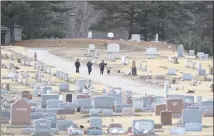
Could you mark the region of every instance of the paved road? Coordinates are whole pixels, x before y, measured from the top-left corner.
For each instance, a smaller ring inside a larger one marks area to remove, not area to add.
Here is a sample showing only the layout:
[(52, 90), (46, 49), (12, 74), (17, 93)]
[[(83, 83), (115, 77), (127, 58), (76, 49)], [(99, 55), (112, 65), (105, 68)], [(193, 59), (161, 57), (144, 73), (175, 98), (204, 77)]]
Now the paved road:
[[(119, 87), (123, 89), (124, 90), (131, 90), (135, 93), (143, 94), (147, 93), (148, 94), (153, 94), (161, 96), (164, 96), (164, 90), (156, 87), (151, 87), (148, 85), (143, 84), (138, 81), (129, 80), (117, 75), (100, 75), (99, 70), (97, 67), (93, 67), (93, 70), (91, 75), (88, 75), (86, 66), (85, 65), (80, 67), (80, 75), (81, 77), (90, 78), (92, 81), (97, 82), (103, 84), (107, 86), (115, 87)], [(35, 51), (37, 54), (38, 60), (39, 60), (49, 65), (56, 66), (54, 67), (59, 68), (65, 71), (71, 72), (75, 72), (74, 62), (71, 62), (67, 60), (61, 58), (50, 53), (49, 53), (47, 49), (28, 49), (28, 55), (33, 57)]]

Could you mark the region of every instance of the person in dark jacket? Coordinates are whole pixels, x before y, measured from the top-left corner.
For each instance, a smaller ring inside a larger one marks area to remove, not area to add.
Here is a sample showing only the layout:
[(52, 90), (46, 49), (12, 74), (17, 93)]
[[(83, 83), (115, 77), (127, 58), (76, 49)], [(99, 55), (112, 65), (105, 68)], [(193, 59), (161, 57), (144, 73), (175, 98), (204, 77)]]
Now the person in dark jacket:
[(76, 73), (79, 73), (80, 63), (78, 58), (76, 62), (75, 61)]
[(88, 72), (89, 76), (92, 70), (92, 65), (93, 65), (91, 61), (89, 60), (87, 63)]
[(37, 61), (37, 53), (35, 51), (34, 56), (34, 61)]
[(104, 69), (107, 64), (106, 62), (105, 64), (103, 59), (102, 61), (99, 65), (100, 69), (100, 74), (103, 75)]

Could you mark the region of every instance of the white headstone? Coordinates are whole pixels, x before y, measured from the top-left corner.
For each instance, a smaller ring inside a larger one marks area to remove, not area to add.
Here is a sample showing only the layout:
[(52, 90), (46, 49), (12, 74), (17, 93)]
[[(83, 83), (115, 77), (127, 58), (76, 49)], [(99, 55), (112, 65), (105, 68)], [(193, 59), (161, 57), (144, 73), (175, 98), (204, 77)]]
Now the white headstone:
[(108, 39), (109, 38), (114, 38), (114, 33), (110, 32), (107, 34)]
[(197, 55), (199, 59), (203, 59), (204, 57), (204, 52), (197, 52)]
[(209, 54), (204, 54), (204, 59), (209, 59)]
[(146, 55), (150, 56), (155, 58), (157, 54), (157, 48), (151, 47), (147, 48), (146, 49)]
[(141, 42), (140, 41), (140, 34), (132, 34), (131, 39), (133, 41)]
[(92, 38), (92, 32), (90, 30), (88, 33), (88, 37), (87, 35), (88, 38)]
[(108, 54), (110, 52), (120, 52), (120, 45), (115, 43), (110, 43), (109, 45), (108, 43), (107, 50)]
[(195, 50), (189, 50), (189, 54), (190, 56), (194, 56), (195, 54)]
[(95, 49), (95, 45), (93, 44), (89, 44), (88, 50), (90, 51), (94, 51)]
[(122, 65), (126, 65), (127, 64), (127, 60), (125, 55), (121, 55), (121, 63)]
[(156, 42), (160, 41), (158, 39), (158, 34), (156, 34), (155, 39)]
[(184, 48), (182, 44), (181, 43), (178, 47), (178, 57), (183, 57), (184, 53)]

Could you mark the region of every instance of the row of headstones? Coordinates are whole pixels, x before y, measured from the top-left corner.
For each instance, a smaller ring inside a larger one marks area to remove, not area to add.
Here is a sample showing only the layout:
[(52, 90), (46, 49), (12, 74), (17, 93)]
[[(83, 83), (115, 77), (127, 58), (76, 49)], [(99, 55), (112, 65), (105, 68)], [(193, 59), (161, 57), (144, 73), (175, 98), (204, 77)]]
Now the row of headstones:
[[(197, 57), (201, 59), (209, 59), (209, 54), (204, 54), (204, 52), (197, 52)], [(195, 50), (189, 50), (189, 54), (187, 55), (191, 56), (195, 56)]]
[(177, 56), (169, 56), (168, 58), (168, 62), (173, 62), (171, 63), (178, 64), (179, 63), (178, 58)]

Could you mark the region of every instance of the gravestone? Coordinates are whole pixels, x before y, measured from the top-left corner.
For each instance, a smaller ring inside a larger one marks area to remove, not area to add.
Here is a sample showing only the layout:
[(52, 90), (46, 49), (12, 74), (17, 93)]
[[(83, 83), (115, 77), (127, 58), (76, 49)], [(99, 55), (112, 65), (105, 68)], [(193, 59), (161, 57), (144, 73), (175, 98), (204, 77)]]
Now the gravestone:
[(46, 108), (47, 102), (47, 100), (53, 100), (51, 99), (59, 100), (59, 95), (53, 94), (42, 94), (41, 97), (42, 100), (41, 107)]
[(65, 81), (69, 81), (70, 79), (69, 78), (69, 74), (67, 73), (63, 73), (63, 80)]
[(135, 109), (130, 107), (124, 107), (126, 108), (122, 108), (122, 116), (134, 116), (135, 114)]
[(88, 38), (92, 38), (92, 32), (90, 30), (88, 33), (88, 37), (87, 35)]
[(52, 93), (52, 87), (50, 86), (43, 86), (45, 87), (40, 87), (41, 89), (41, 94), (50, 94), (51, 91)]
[(202, 96), (197, 96), (197, 103), (198, 105), (202, 105)]
[(157, 103), (160, 104), (166, 104), (166, 98), (157, 98)]
[(32, 120), (41, 119), (44, 115), (45, 112), (32, 112), (31, 114), (31, 118)]
[(10, 111), (5, 109), (1, 109), (1, 117), (2, 117), (10, 119)]
[(167, 74), (168, 75), (176, 75), (176, 70), (172, 69), (168, 69)]
[(93, 108), (96, 109), (112, 109), (112, 108), (114, 105), (114, 98), (109, 96), (95, 96), (94, 99), (93, 104)]
[(145, 107), (153, 105), (152, 104), (152, 99), (154, 98), (147, 96), (144, 97), (134, 98), (133, 97), (133, 101), (131, 102), (133, 102), (132, 106), (134, 107), (132, 108), (143, 110)]
[(178, 47), (178, 57), (183, 57), (184, 53), (184, 48), (182, 44), (181, 43)]
[(202, 65), (199, 61), (197, 64), (197, 70), (198, 70), (202, 69)]
[(157, 104), (155, 108), (155, 116), (161, 115), (160, 114), (161, 112), (166, 110), (166, 104)]
[(90, 116), (93, 117), (98, 117), (100, 115), (101, 111), (100, 109), (90, 109)]
[(172, 114), (181, 114), (183, 109), (183, 100), (181, 99), (168, 99), (167, 102), (167, 110), (172, 112)]
[(64, 103), (60, 103), (59, 106), (60, 109), (75, 109), (75, 104), (73, 104), (70, 102), (66, 102)]
[(90, 95), (82, 94), (77, 94), (77, 99), (86, 99), (90, 98)]
[(154, 121), (152, 120), (146, 119), (143, 119), (139, 120), (133, 120), (132, 125), (132, 134), (135, 135), (141, 135), (150, 134), (150, 135), (154, 133)]
[(171, 111), (161, 111), (160, 114), (161, 121), (162, 125), (172, 125), (172, 115)]
[(167, 98), (170, 99), (182, 99), (182, 100), (186, 97), (184, 95), (176, 94), (171, 94), (173, 95), (168, 95)]
[(87, 135), (94, 135), (92, 136), (97, 135), (102, 135), (102, 129), (98, 128), (88, 128), (87, 131)]
[(205, 60), (209, 59), (209, 54), (204, 54), (204, 58)]
[(182, 123), (184, 124), (193, 122), (194, 123), (202, 123), (202, 111), (197, 109), (184, 109), (182, 112)]
[(131, 40), (134, 41), (140, 42), (141, 41), (140, 34), (132, 34), (131, 36)]
[(180, 80), (192, 80), (193, 77), (192, 76), (190, 73), (183, 73), (182, 75), (182, 79)]
[(199, 59), (203, 59), (204, 57), (204, 52), (197, 52), (197, 56)]
[(213, 100), (210, 100), (206, 101), (202, 101), (202, 106), (213, 106), (214, 101)]
[(127, 61), (126, 56), (122, 55), (121, 56), (121, 63), (122, 65), (126, 65), (127, 63)]
[(189, 123), (186, 123), (185, 126), (185, 131), (188, 132), (202, 131), (202, 123), (198, 123), (193, 122)]
[(113, 53), (120, 52), (120, 45), (115, 43), (109, 43), (107, 46), (107, 52), (109, 53)]
[(102, 119), (98, 117), (91, 117), (90, 120), (90, 127), (96, 127), (102, 129)]
[(62, 92), (69, 92), (69, 84), (67, 83), (62, 83), (60, 84), (59, 85), (59, 91)]
[(43, 119), (50, 120), (51, 122), (51, 128), (56, 128), (57, 114), (55, 113), (45, 113), (43, 117)]
[(195, 50), (189, 50), (189, 54), (190, 56), (194, 56), (195, 54)]
[(30, 94), (24, 93), (24, 95), (23, 93), (21, 97), (24, 98), (28, 98), (26, 99), (30, 100), (32, 99), (32, 95)]
[(122, 103), (123, 99), (122, 95), (121, 90), (113, 90), (112, 92), (107, 94), (107, 96), (113, 97), (114, 98), (114, 102), (118, 104)]
[(149, 47), (150, 48), (146, 48), (146, 52), (147, 58), (156, 58), (157, 54), (157, 48)]
[(36, 112), (46, 112), (46, 109), (44, 108), (35, 107), (34, 110)]
[(108, 33), (107, 34), (107, 38), (109, 39), (113, 39), (114, 37), (114, 33), (110, 32)]
[(192, 62), (191, 65), (192, 63), (191, 67), (192, 69), (196, 69), (196, 62)]
[(190, 96), (186, 95), (184, 97), (184, 102), (186, 100), (190, 100), (192, 104), (193, 102), (194, 104), (194, 96)]
[(11, 108), (11, 112), (10, 112), (11, 114), (10, 116), (11, 122), (10, 121), (11, 125), (30, 125), (31, 121), (30, 117), (31, 115), (31, 109), (30, 105), (27, 105), (29, 104), (25, 101), (21, 99), (19, 100), (18, 100), (13, 104), (12, 104)]
[(173, 135), (184, 135), (185, 133), (185, 128), (181, 127), (174, 127), (170, 128), (170, 134)]
[(88, 50), (89, 52), (94, 51), (96, 50), (94, 49), (96, 49), (94, 44), (89, 44)]
[(85, 87), (87, 80), (82, 78), (81, 78), (77, 80), (76, 83), (76, 88), (77, 92), (82, 92)]
[(77, 107), (80, 107), (84, 109), (90, 109), (92, 107), (92, 103), (91, 99), (78, 99), (77, 102)]
[(80, 113), (83, 114), (90, 114), (90, 109), (80, 109)]
[(66, 94), (66, 102), (72, 102), (72, 94)]
[(34, 133), (38, 135), (41, 134), (48, 134), (46, 135), (50, 134), (51, 128), (51, 121), (50, 120), (42, 119), (37, 119), (39, 120), (34, 120)]
[(197, 75), (200, 76), (206, 76), (206, 69), (198, 69), (197, 71)]
[(45, 107), (50, 108), (57, 108), (58, 110), (60, 103), (61, 105), (62, 101), (55, 99), (49, 99), (49, 101), (48, 99), (46, 104), (47, 106)]
[(123, 108), (129, 107), (130, 109), (131, 107), (131, 105), (127, 104), (116, 104), (115, 107), (115, 112), (117, 113), (121, 113)]
[(67, 127), (68, 128), (71, 126), (75, 126), (75, 125), (72, 120), (57, 120), (56, 127), (59, 131), (67, 131)]
[(108, 117), (112, 117), (113, 115), (113, 110), (111, 109), (103, 109), (103, 116)]

